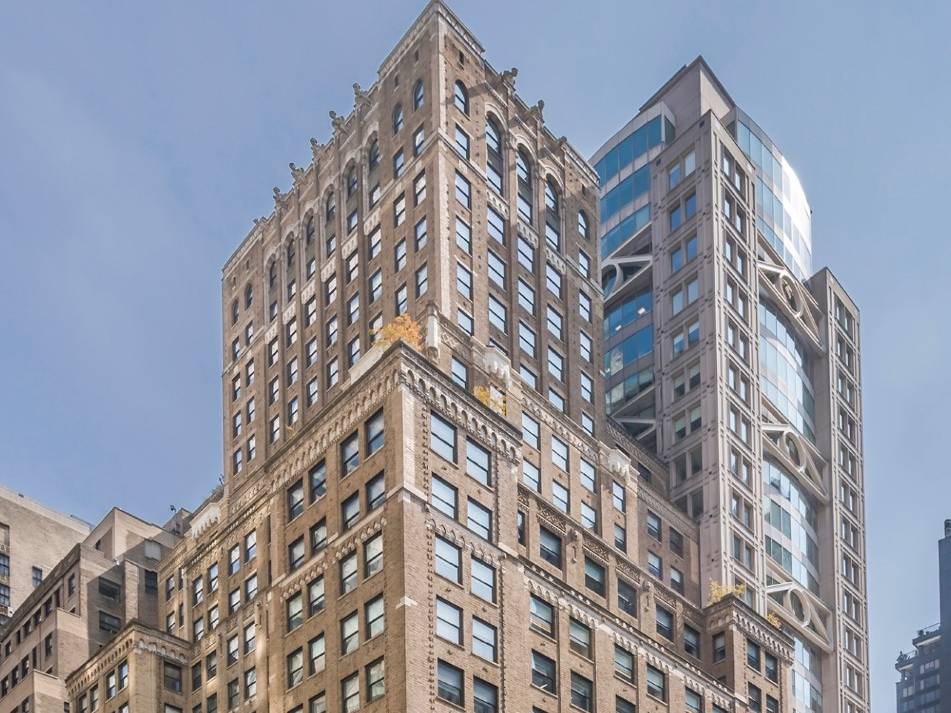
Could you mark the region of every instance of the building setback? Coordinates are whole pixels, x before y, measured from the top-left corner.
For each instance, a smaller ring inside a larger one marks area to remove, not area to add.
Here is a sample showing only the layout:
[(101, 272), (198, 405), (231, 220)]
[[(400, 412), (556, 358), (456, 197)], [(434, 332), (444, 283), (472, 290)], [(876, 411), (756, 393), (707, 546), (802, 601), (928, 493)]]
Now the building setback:
[(4, 625), (12, 614), (72, 547), (84, 539), (90, 531), (89, 524), (73, 516), (60, 513), (10, 489), (0, 486), (0, 626)]
[(948, 675), (942, 677), (941, 671), (948, 671), (951, 666), (951, 639), (946, 632), (946, 624), (951, 621), (951, 519), (944, 522), (944, 536), (938, 541), (939, 563), (939, 623), (920, 629), (912, 641), (915, 650), (900, 653), (896, 662), (896, 669), (900, 674), (900, 679), (896, 685), (896, 712), (901, 713), (938, 713), (946, 709), (941, 703), (951, 700), (951, 682)]
[(794, 641), (793, 693), (796, 711), (868, 711), (869, 701), (859, 322), (858, 309), (827, 268), (812, 274), (811, 210), (796, 174), (774, 143), (736, 104), (701, 57), (676, 73), (592, 159), (600, 182), (600, 257), (605, 296), (604, 368), (608, 413), (667, 465), (671, 500), (699, 526), (702, 598), (715, 583), (739, 587), (751, 607), (777, 616)]

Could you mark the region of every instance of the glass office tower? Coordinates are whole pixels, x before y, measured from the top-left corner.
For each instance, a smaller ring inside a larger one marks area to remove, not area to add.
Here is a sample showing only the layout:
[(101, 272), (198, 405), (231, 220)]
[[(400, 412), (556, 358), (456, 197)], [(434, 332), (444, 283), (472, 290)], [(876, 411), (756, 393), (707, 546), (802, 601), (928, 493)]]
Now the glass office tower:
[(701, 585), (713, 592), (715, 583), (738, 587), (752, 606), (779, 618), (796, 645), (792, 681), (796, 711), (868, 711), (868, 688), (859, 320), (858, 309), (828, 269), (813, 272), (810, 207), (800, 181), (781, 151), (734, 101), (701, 57), (678, 71), (592, 159), (600, 180), (602, 283), (604, 290), (604, 368), (607, 412), (668, 464), (673, 502), (700, 525)]

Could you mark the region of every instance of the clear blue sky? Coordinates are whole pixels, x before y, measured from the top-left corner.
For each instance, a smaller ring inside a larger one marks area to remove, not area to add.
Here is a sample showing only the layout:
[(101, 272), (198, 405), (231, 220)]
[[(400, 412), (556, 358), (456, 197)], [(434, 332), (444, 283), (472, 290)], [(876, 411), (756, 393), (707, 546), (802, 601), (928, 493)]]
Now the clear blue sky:
[[(352, 106), (351, 83), (372, 84), (379, 63), (423, 6), (416, 2), (344, 2), (88, 3), (8, 2), (0, 28), (0, 245), (0, 482), (93, 521), (114, 504), (159, 521), (173, 504), (193, 507), (213, 486), (220, 471), (220, 267), (257, 217), (272, 210), (271, 187), (289, 185), (288, 161), (307, 165), (310, 137), (328, 138), (330, 109), (346, 114)], [(463, 0), (454, 7), (483, 43), (495, 68), (519, 67), (518, 89), (529, 103), (544, 97), (548, 126), (590, 156), (678, 68), (702, 52), (734, 97), (782, 147), (803, 180), (813, 208), (816, 267), (829, 264), (862, 308), (874, 710), (894, 710), (894, 657), (916, 629), (937, 620), (936, 542), (951, 505), (943, 416), (951, 399), (947, 374), (949, 339), (942, 312), (951, 299), (949, 230), (941, 212), (949, 199), (951, 53), (946, 35), (951, 19), (948, 3), (804, 2), (587, 2), (566, 3)]]

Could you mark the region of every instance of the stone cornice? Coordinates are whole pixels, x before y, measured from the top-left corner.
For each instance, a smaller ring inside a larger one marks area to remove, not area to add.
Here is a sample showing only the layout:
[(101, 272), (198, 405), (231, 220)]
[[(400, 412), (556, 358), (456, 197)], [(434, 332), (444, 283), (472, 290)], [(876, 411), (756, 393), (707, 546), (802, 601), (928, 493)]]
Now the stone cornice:
[(358, 527), (357, 531), (327, 547), (310, 563), (305, 567), (293, 573), (274, 582), (275, 589), (280, 590), (280, 601), (285, 601), (294, 594), (302, 591), (305, 586), (328, 570), (329, 566), (340, 562), (344, 557), (357, 550), (358, 546), (366, 542), (383, 531), (387, 523), (385, 517), (375, 517)]
[(387, 349), (373, 368), (340, 393), (324, 410), (324, 415), (309, 424), (261, 469), (253, 480), (233, 494), (218, 524), (209, 527), (206, 538), (183, 540), (179, 547), (193, 546), (192, 550), (179, 550), (169, 558), (179, 566), (193, 570), (197, 565), (204, 569), (220, 557), (230, 538), (238, 532), (243, 533), (251, 522), (260, 523), (267, 517), (269, 500), (289, 483), (300, 477), (341, 439), (354, 430), (379, 407), (394, 389), (403, 388), (463, 429), (500, 457), (511, 462), (520, 460), (519, 436), (514, 427), (455, 384), (424, 357), (402, 343), (397, 343)]
[[(597, 463), (599, 459), (599, 450), (597, 446), (597, 440), (582, 434), (580, 427), (575, 425), (565, 416), (556, 411), (532, 389), (523, 389), (521, 399), (522, 409), (549, 428), (553, 433), (588, 460)], [(573, 427), (566, 425), (571, 423)]]
[(112, 670), (132, 653), (142, 653), (155, 655), (182, 665), (188, 662), (189, 642), (152, 628), (136, 620), (131, 620), (115, 638), (95, 654), (80, 667), (66, 677), (65, 684), (70, 697), (75, 695), (99, 679), (108, 671)]
[(697, 622), (702, 620), (703, 610), (680, 594), (675, 592), (662, 582), (645, 574), (638, 563), (625, 557), (620, 553), (614, 550), (606, 543), (583, 528), (580, 524), (553, 507), (538, 494), (518, 481), (518, 504), (527, 509), (533, 501), (538, 517), (549, 527), (564, 537), (566, 550), (571, 549), (572, 562), (577, 562), (578, 554), (589, 554), (609, 565), (613, 559), (616, 569), (626, 579), (669, 607)]
[(740, 600), (731, 594), (720, 601), (707, 607), (707, 623), (709, 629), (716, 630), (726, 626), (734, 626), (747, 637), (760, 644), (770, 652), (788, 664), (793, 661), (793, 639), (775, 627)]

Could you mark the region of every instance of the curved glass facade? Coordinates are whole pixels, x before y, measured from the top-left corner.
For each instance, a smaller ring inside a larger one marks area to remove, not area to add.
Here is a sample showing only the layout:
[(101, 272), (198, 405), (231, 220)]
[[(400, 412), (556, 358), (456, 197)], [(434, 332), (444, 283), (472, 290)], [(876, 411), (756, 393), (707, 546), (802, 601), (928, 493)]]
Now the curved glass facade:
[(758, 169), (755, 190), (757, 222), (757, 228), (770, 242), (796, 277), (803, 280), (812, 274), (811, 211), (799, 178), (782, 155), (747, 116), (740, 114), (736, 123), (736, 139), (739, 146)]
[(771, 461), (767, 460), (762, 463), (764, 490), (764, 531), (767, 554), (776, 562), (796, 581), (818, 595), (818, 565), (819, 557), (816, 531), (817, 521), (816, 508), (806, 493), (786, 471)]
[(605, 233), (601, 240), (601, 258), (606, 258), (616, 251), (621, 245), (647, 225), (651, 218), (650, 204), (648, 204), (621, 220), (619, 224)]
[(625, 206), (632, 203), (637, 199), (647, 194), (650, 186), (650, 164), (646, 164), (621, 181), (600, 200), (600, 221), (605, 224)]
[(758, 309), (760, 332), (760, 347), (759, 352), (761, 388), (770, 401), (776, 405), (793, 426), (811, 441), (815, 442), (815, 402), (810, 373), (810, 362), (808, 352), (794, 334), (782, 316), (767, 303), (760, 302)]
[(821, 663), (818, 652), (800, 638), (793, 636), (794, 642), (794, 658), (791, 677), (794, 701), (794, 713), (822, 713), (822, 700)]
[(627, 365), (653, 352), (653, 325), (648, 325), (623, 340), (604, 354), (604, 377), (608, 378), (620, 372)]
[(612, 305), (605, 313), (603, 320), (604, 338), (606, 342), (615, 334), (619, 332), (626, 326), (645, 316), (652, 311), (652, 291), (648, 289), (638, 293), (635, 293)]
[(606, 390), (606, 404), (607, 412), (611, 414), (637, 396), (652, 386), (654, 382), (654, 374), (652, 365), (626, 376), (621, 382)]
[(598, 174), (600, 185), (604, 186), (626, 167), (633, 163), (637, 158), (646, 153), (652, 148), (662, 143), (662, 116), (657, 116), (630, 134), (609, 151), (597, 162), (595, 169)]

